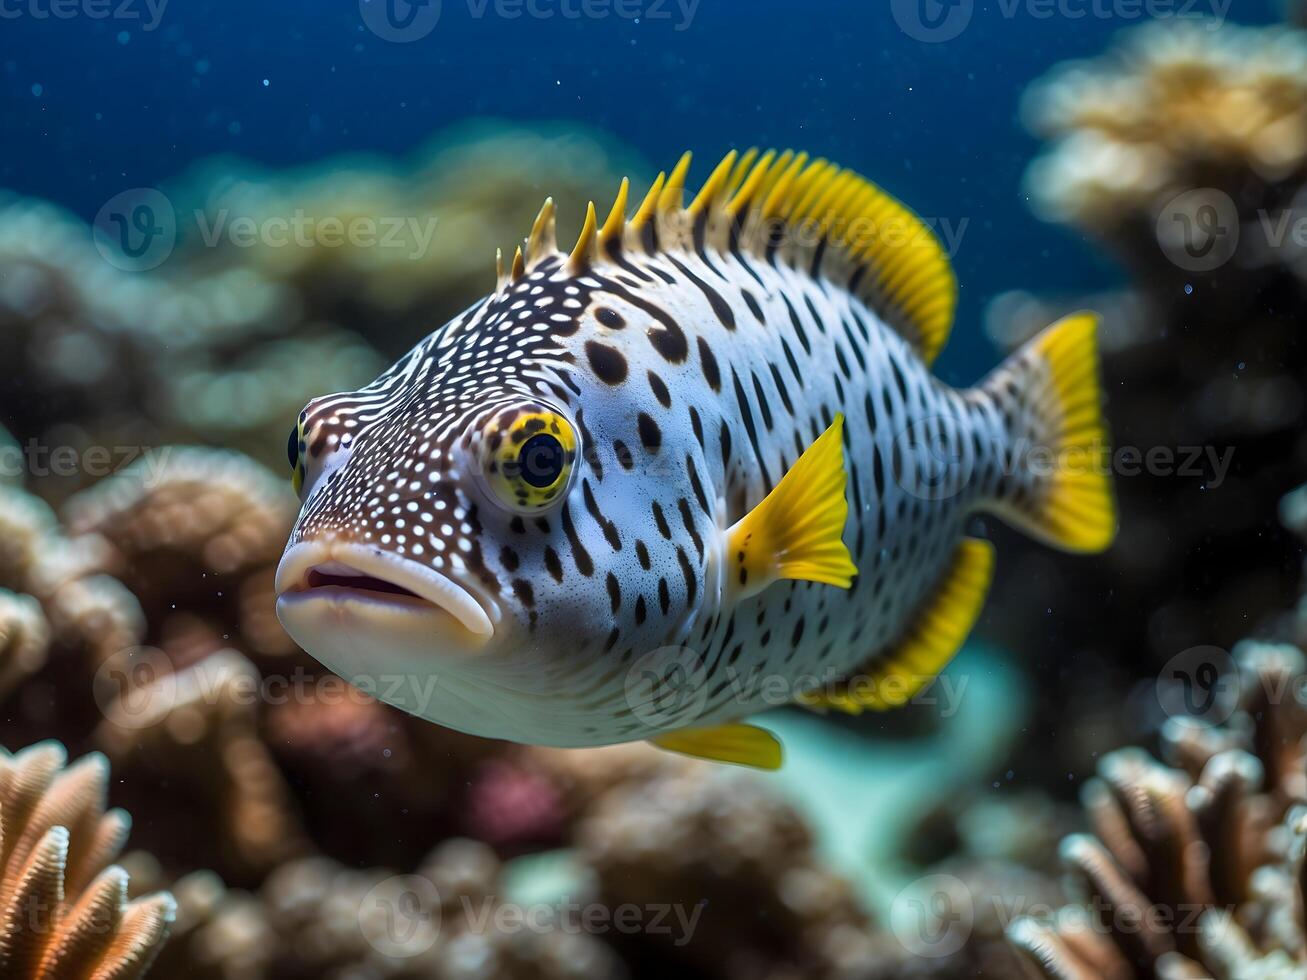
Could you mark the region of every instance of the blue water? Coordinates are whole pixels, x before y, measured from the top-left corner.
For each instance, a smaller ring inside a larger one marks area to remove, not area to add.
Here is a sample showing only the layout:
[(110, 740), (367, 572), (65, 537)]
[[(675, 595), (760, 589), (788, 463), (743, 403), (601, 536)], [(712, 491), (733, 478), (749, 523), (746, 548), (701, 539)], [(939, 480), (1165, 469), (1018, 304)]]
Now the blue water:
[[(586, 17), (580, 0), (534, 0), (542, 19), (513, 0), (444, 0), (434, 30), (410, 44), (385, 41), (367, 27), (356, 0), (170, 0), (154, 23), (145, 0), (0, 0), (1, 186), (58, 201), (90, 219), (106, 199), (124, 188), (155, 185), (211, 153), (235, 153), (274, 165), (292, 165), (351, 149), (405, 154), (446, 124), (474, 115), (530, 121), (571, 120), (608, 130), (661, 164), (690, 147), (710, 159), (731, 146), (789, 145), (820, 153), (872, 176), (924, 214), (964, 229), (955, 260), (963, 290), (959, 324), (940, 369), (951, 382), (969, 382), (997, 358), (980, 332), (980, 314), (989, 296), (1008, 288), (1074, 292), (1113, 284), (1118, 273), (1086, 243), (1034, 219), (1021, 197), (1020, 176), (1039, 144), (1022, 130), (1015, 113), (1023, 87), (1057, 61), (1100, 52), (1116, 32), (1139, 22), (1133, 11), (1173, 5), (1159, 0), (997, 0), (922, 0), (928, 17), (973, 7), (967, 27), (952, 39), (927, 43), (904, 32), (888, 0), (837, 3), (832, 0), (700, 0), (690, 13), (675, 0), (597, 0)], [(1233, 13), (1243, 23), (1271, 22), (1279, 12), (1274, 0), (1238, 0)], [(617, 12), (644, 11), (638, 22)], [(67, 18), (49, 15), (62, 2)], [(92, 17), (101, 8), (123, 16)]]

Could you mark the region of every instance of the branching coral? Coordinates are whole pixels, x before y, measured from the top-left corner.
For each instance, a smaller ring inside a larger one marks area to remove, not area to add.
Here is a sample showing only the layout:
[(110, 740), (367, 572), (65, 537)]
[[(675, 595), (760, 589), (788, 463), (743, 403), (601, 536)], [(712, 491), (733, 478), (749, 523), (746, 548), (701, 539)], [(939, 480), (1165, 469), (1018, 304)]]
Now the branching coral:
[(1049, 978), (1215, 977), (1219, 980), (1300, 975), (1307, 969), (1307, 928), (1302, 895), (1307, 765), (1307, 703), (1301, 695), (1307, 678), (1307, 659), (1294, 648), (1249, 643), (1237, 651), (1239, 679), (1236, 709), (1228, 724), (1213, 728), (1193, 718), (1174, 718), (1165, 729), (1166, 754), (1177, 768), (1168, 767), (1135, 748), (1107, 756), (1082, 797), (1094, 834), (1069, 837), (1061, 852), (1085, 896), (1082, 904), (1067, 907), (1050, 920), (1020, 919), (1010, 929), (1011, 938)]
[[(1124, 266), (1130, 289), (1067, 301), (1008, 294), (991, 305), (990, 335), (1007, 350), (1028, 338), (1058, 312), (1089, 306), (1104, 313), (1102, 365), (1121, 533), (1110, 552), (1071, 566), (998, 530), (1011, 575), (1023, 588), (997, 591), (988, 621), (996, 639), (1013, 650), (1048, 647), (1049, 633), (1020, 612), (1031, 607), (1057, 610), (1063, 656), (1039, 659), (1042, 723), (1057, 734), (1014, 761), (1022, 772), (1047, 766), (1047, 776), (1088, 769), (1095, 757), (1146, 731), (1150, 717), (1118, 694), (1125, 686), (1154, 678), (1172, 658), (1201, 645), (1229, 646), (1297, 599), (1288, 570), (1299, 562), (1300, 543), (1273, 520), (1280, 497), (1307, 480), (1307, 350), (1301, 342), (1307, 292), (1293, 245), (1307, 171), (1307, 34), (1285, 27), (1256, 28), (1173, 19), (1133, 30), (1101, 57), (1060, 67), (1030, 90), (1026, 118), (1051, 144), (1029, 173), (1029, 189), (1040, 213), (1104, 241)], [(1105, 679), (1103, 684), (1084, 685), (1086, 674)]]
[(128, 819), (122, 811), (105, 811), (107, 769), (101, 756), (90, 756), (65, 769), (62, 748), (46, 742), (14, 755), (0, 754), (0, 969), (0, 973), (14, 980), (128, 980), (144, 975), (166, 937), (174, 912), (174, 900), (164, 892), (128, 902), (126, 872), (112, 864), (128, 832)]

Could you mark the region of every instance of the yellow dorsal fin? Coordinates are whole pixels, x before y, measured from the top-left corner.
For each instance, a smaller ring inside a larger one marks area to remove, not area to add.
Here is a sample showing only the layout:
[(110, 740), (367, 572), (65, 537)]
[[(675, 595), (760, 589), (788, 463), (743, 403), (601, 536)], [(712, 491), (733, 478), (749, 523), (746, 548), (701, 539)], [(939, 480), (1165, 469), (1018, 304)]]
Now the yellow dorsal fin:
[(619, 187), (618, 193), (607, 217), (599, 233), (599, 241), (601, 248), (608, 249), (616, 244), (620, 245), (626, 223), (625, 214), (629, 193), (629, 179), (624, 177)]
[(744, 178), (737, 189), (733, 191), (733, 196), (725, 208), (733, 219), (751, 204), (763, 186), (775, 158), (775, 151), (767, 151)]
[(502, 290), (509, 282), (505, 269), (502, 249), (496, 248), (496, 278), (497, 282), (496, 289), (498, 291)]
[(901, 638), (858, 675), (831, 688), (801, 696), (798, 701), (805, 706), (821, 709), (831, 708), (853, 714), (901, 707), (933, 681), (959, 651), (978, 618), (990, 586), (994, 564), (994, 546), (981, 539), (963, 538), (943, 576)]
[(689, 215), (694, 216), (704, 212), (723, 196), (738, 155), (733, 149), (722, 159), (706, 181), (688, 209)]
[(693, 155), (688, 150), (680, 158), (668, 177), (657, 202), (657, 210), (661, 212), (677, 211), (683, 207), (683, 196), (685, 181)]
[(595, 207), (592, 200), (588, 205), (581, 231), (568, 260), (568, 271), (573, 274), (579, 274), (589, 269), (593, 256), (593, 251), (597, 236), (597, 220)]
[(665, 172), (660, 172), (657, 176), (644, 197), (635, 214), (627, 224), (627, 242), (639, 243), (653, 220), (658, 201), (666, 180)]
[(732, 723), (714, 727), (685, 729), (654, 737), (651, 741), (660, 748), (697, 758), (767, 770), (775, 770), (781, 767), (783, 759), (781, 743), (774, 735), (760, 728), (744, 723)]
[(511, 278), (514, 282), (520, 280), (525, 274), (525, 261), (522, 248), (519, 245), (515, 250), (514, 257), (511, 268)]
[(842, 539), (848, 511), (845, 489), (847, 480), (842, 443), (843, 415), (837, 415), (833, 423), (799, 458), (768, 496), (729, 530), (725, 547), (727, 580), (739, 598), (752, 596), (780, 579), (808, 580), (848, 588), (858, 571)]
[[(949, 337), (957, 302), (957, 286), (948, 255), (932, 228), (905, 206), (861, 176), (821, 158), (810, 160), (806, 153), (750, 150), (742, 154), (731, 151), (718, 163), (688, 209), (683, 206), (684, 189), (692, 155), (685, 153), (668, 176), (660, 175), (624, 230), (615, 205), (597, 239), (607, 250), (619, 242), (628, 247), (679, 249), (704, 246), (723, 252), (732, 249), (764, 255), (847, 287), (913, 346), (926, 363), (933, 361)], [(525, 251), (529, 268), (555, 252), (553, 202), (548, 200), (537, 218)], [(702, 221), (705, 216), (731, 219)], [(693, 237), (686, 231), (695, 222)], [(577, 269), (586, 264), (573, 259)]]
[(535, 220), (526, 244), (525, 257), (528, 266), (533, 266), (549, 255), (557, 251), (555, 216), (555, 206), (552, 197), (548, 197), (544, 202)]
[(728, 199), (734, 196), (747, 176), (752, 171), (755, 162), (761, 153), (757, 147), (750, 147), (740, 155), (728, 179), (723, 195)]

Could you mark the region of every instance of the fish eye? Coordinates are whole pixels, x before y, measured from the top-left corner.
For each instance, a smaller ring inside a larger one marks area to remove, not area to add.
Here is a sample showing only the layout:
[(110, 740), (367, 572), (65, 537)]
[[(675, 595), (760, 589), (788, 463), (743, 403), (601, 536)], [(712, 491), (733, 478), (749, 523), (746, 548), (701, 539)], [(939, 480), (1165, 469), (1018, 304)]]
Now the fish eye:
[(483, 466), (485, 479), (496, 498), (508, 508), (523, 513), (534, 513), (544, 510), (562, 495), (569, 482), (576, 454), (576, 437), (569, 421), (552, 411), (513, 412), (505, 418), (492, 423), (486, 434), (486, 451)]
[(563, 473), (565, 465), (565, 451), (561, 441), (550, 433), (540, 433), (531, 437), (523, 444), (518, 457), (518, 462), (522, 479), (531, 486), (540, 489), (549, 487), (556, 483)]
[(302, 419), (291, 430), (287, 444), (287, 455), (292, 474), (292, 485), (296, 494), (300, 494), (303, 487), (306, 472), (303, 457), (304, 445)]

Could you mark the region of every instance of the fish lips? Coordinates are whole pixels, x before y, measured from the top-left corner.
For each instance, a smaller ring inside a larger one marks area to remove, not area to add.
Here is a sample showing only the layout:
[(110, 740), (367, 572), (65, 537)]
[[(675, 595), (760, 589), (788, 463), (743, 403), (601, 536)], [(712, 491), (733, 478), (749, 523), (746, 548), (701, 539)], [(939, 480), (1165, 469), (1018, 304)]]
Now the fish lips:
[(277, 616), (293, 639), (329, 667), (349, 677), (374, 673), (379, 663), (428, 669), (434, 654), (462, 655), (484, 651), (494, 636), (502, 613), (492, 600), (480, 598), (454, 580), (425, 565), (375, 547), (339, 541), (306, 540), (291, 545), (284, 554), (276, 575)]

